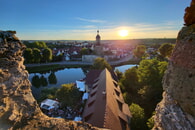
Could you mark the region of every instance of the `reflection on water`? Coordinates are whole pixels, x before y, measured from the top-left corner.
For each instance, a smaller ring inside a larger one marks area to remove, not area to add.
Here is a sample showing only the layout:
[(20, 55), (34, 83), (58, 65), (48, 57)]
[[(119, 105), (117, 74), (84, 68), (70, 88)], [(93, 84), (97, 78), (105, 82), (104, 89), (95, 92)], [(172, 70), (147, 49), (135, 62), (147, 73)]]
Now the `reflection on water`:
[(129, 69), (133, 67), (137, 65), (132, 64), (134, 65), (124, 65), (116, 67), (115, 66), (115, 71), (117, 68), (120, 72), (124, 73), (127, 69)]
[[(53, 70), (48, 72), (40, 73), (31, 73), (29, 76), (29, 80), (31, 81), (32, 85), (31, 89), (33, 94), (36, 99), (39, 97), (40, 97), (41, 91), (42, 89), (46, 88), (59, 87), (57, 88), (61, 87), (62, 84), (71, 83), (75, 83), (76, 80), (79, 80), (85, 78), (86, 73), (88, 72), (88, 68), (65, 68), (63, 69), (53, 71), (55, 70)], [(122, 72), (123, 72), (124, 74), (125, 70), (137, 65), (123, 65), (121, 66), (115, 67), (115, 71), (117, 69)]]
[(35, 98), (38, 98), (40, 95), (42, 89), (46, 88), (57, 87), (61, 87), (62, 84), (71, 83), (75, 83), (76, 80), (79, 80), (85, 78), (85, 75), (82, 69), (83, 68), (66, 68), (62, 70), (58, 70), (44, 73), (33, 73), (29, 74), (29, 80), (31, 81), (32, 87), (31, 86), (32, 92)]

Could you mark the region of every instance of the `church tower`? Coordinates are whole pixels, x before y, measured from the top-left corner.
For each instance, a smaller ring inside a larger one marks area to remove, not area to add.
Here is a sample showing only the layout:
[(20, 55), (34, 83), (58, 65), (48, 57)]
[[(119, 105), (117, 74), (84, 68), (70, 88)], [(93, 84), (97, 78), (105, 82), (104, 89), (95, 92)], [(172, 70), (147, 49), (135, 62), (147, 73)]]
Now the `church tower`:
[(95, 48), (94, 49), (97, 55), (99, 56), (103, 56), (103, 48), (100, 43), (101, 43), (101, 38), (99, 34), (99, 30), (97, 30), (96, 41)]
[(99, 30), (97, 30), (96, 43), (96, 45), (100, 45), (100, 42), (101, 38), (99, 34)]

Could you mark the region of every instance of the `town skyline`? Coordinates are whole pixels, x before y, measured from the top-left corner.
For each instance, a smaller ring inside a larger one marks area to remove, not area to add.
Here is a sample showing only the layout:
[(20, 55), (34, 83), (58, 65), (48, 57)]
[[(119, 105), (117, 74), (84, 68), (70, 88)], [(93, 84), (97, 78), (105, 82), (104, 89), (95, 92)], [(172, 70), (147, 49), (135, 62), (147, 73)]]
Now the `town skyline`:
[[(125, 0), (117, 1), (119, 0), (110, 0), (106, 1), (100, 0), (95, 2), (90, 0), (80, 1), (76, 0), (72, 1), (53, 1), (49, 0), (37, 1), (39, 0), (31, 1), (26, 1), (22, 0), (16, 1), (6, 1), (0, 0), (0, 4), (3, 5), (0, 9), (1, 14), (0, 29), (3, 30), (17, 30), (17, 36), (22, 40), (94, 40), (98, 30), (100, 30), (100, 35), (102, 40), (117, 40), (128, 39), (161, 38), (176, 38), (178, 32), (184, 24), (183, 19), (183, 15), (186, 7), (190, 5), (190, 0), (183, 1), (171, 0), (172, 1), (165, 0), (157, 1), (153, 0), (145, 2), (143, 0), (139, 1)], [(123, 30), (129, 33), (124, 35), (118, 32)]]

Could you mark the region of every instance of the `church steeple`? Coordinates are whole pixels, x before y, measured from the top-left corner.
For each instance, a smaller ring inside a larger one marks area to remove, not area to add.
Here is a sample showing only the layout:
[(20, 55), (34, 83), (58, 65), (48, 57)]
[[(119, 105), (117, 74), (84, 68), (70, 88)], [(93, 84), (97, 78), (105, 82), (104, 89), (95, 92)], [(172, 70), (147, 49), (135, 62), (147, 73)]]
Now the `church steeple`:
[(99, 30), (97, 30), (96, 43), (98, 45), (100, 45), (100, 42), (101, 38), (99, 34)]

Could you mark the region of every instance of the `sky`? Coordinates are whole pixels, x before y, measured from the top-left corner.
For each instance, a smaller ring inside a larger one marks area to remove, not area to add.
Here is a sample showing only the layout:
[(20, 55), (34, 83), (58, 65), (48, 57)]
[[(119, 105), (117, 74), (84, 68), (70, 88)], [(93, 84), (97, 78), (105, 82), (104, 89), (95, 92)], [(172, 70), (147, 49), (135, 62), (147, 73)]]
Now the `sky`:
[[(179, 31), (182, 27), (184, 23), (183, 18), (185, 12), (185, 8), (190, 5), (191, 0), (0, 0), (0, 30), (16, 30), (17, 32), (16, 36), (23, 40), (94, 40), (98, 29), (100, 32), (101, 40), (133, 39), (148, 38), (176, 38)], [(120, 30), (128, 30), (128, 35), (123, 37), (118, 34)]]

